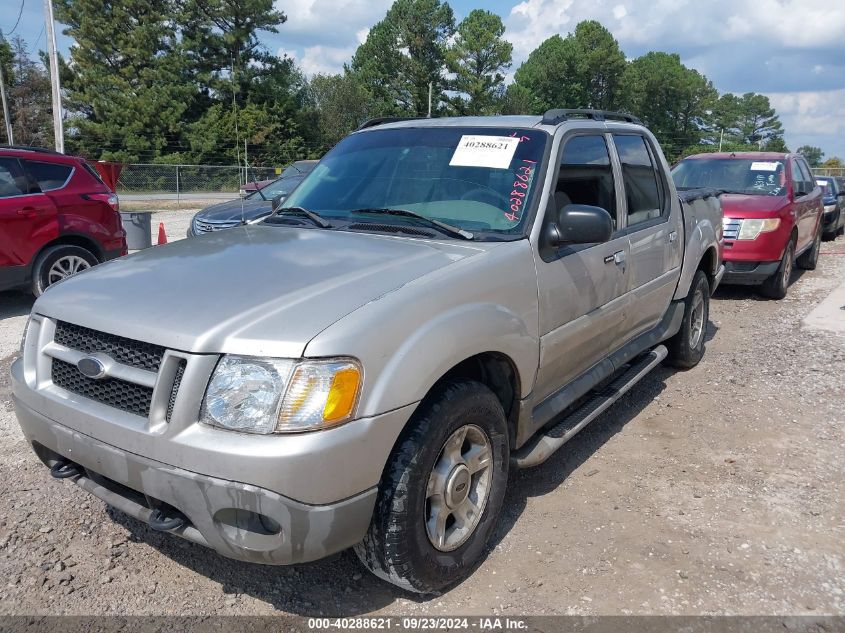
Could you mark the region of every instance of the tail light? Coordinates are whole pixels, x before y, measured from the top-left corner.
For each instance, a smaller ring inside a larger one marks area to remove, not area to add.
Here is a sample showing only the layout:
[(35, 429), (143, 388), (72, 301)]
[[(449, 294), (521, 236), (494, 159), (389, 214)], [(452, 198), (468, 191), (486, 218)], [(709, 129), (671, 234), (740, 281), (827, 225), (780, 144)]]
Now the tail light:
[(113, 193), (94, 193), (90, 194), (82, 194), (82, 198), (86, 200), (91, 200), (103, 202), (109, 205), (115, 212), (119, 212), (119, 199), (117, 195)]

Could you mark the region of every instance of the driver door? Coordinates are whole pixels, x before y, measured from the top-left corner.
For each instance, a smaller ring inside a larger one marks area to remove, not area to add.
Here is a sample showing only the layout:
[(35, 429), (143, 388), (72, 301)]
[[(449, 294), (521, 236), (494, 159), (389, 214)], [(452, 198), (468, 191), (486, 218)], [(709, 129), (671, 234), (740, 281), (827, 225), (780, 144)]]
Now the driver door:
[(624, 336), (622, 329), (626, 316), (630, 248), (628, 237), (618, 231), (621, 193), (619, 178), (611, 162), (607, 139), (601, 130), (571, 136), (565, 140), (559, 161), (560, 166), (555, 187), (557, 204), (575, 203), (603, 207), (612, 217), (615, 231), (610, 241), (599, 244), (563, 246), (545, 260), (539, 253), (535, 253), (539, 290), (540, 316), (540, 365), (534, 390), (539, 402), (554, 393), (618, 348)]

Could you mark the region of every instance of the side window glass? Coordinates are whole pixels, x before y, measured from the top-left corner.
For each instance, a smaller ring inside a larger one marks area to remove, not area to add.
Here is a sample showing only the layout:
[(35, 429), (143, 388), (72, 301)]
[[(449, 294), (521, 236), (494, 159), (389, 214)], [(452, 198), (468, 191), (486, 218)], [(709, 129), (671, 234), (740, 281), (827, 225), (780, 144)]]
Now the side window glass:
[(57, 164), (28, 160), (24, 162), (29, 173), (38, 183), (42, 191), (46, 191), (58, 189), (64, 186), (71, 175), (72, 167), (67, 165)]
[(603, 135), (597, 134), (576, 136), (567, 141), (563, 153), (556, 188), (556, 197), (562, 205), (571, 203), (595, 206), (605, 209), (610, 215), (615, 229), (617, 225), (616, 218), (617, 210), (614, 180), (608, 148)]
[(812, 170), (811, 170), (806, 162), (802, 159), (799, 161), (804, 179), (806, 185), (804, 191), (808, 193), (812, 192), (816, 186), (815, 180), (812, 174)]
[(791, 161), (792, 180), (793, 188), (795, 192), (799, 192), (804, 190), (804, 177), (802, 173), (801, 169), (797, 160), (793, 159)]
[(20, 166), (17, 160), (12, 158), (0, 158), (0, 198), (10, 197), (24, 195), (38, 192), (33, 191), (29, 181)]
[(661, 190), (657, 170), (644, 138), (638, 135), (614, 135), (613, 137), (621, 162), (627, 202), (628, 226), (658, 218), (662, 215)]

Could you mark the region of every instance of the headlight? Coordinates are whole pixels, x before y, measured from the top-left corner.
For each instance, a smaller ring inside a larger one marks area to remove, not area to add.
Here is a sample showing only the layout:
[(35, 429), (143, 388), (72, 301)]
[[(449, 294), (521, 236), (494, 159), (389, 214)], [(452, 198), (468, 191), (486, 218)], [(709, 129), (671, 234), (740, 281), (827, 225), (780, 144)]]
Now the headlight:
[(233, 356), (225, 356), (218, 364), (208, 385), (203, 403), (201, 421), (207, 424), (228, 429), (262, 434), (310, 431), (336, 425), (348, 420), (353, 416), (360, 392), (362, 373), (359, 363), (351, 359), (335, 359), (298, 362), (286, 359), (263, 359)]
[(769, 219), (746, 219), (742, 220), (740, 229), (737, 240), (752, 240), (757, 238), (760, 233), (775, 231), (779, 227), (780, 219), (776, 218), (771, 218)]
[(828, 213), (832, 212), (836, 209), (836, 205), (835, 204), (832, 204), (824, 206), (824, 213)]

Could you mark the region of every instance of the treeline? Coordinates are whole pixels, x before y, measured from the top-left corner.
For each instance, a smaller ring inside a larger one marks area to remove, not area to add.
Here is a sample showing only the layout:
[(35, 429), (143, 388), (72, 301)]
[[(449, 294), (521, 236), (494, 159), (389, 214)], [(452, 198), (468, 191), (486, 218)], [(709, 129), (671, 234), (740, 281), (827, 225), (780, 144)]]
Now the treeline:
[[(783, 127), (767, 96), (720, 94), (704, 75), (683, 65), (677, 54), (652, 52), (629, 61), (610, 32), (596, 21), (581, 22), (570, 35), (549, 37), (515, 70), (513, 83), (506, 85), (505, 76), (512, 68), (512, 48), (499, 15), (477, 8), (458, 23), (448, 2), (437, 0), (396, 0), (340, 73), (305, 77), (292, 59), (274, 55), (259, 41), (261, 32), (284, 32), (284, 22), (297, 19), (273, 8), (273, 0), (123, 0), (107, 3), (96, 0), (54, 0), (56, 16), (75, 44), (60, 64), (66, 111), (66, 148), (92, 158), (133, 162), (228, 164), (243, 161), (245, 150), (252, 165), (279, 165), (296, 158), (319, 156), (360, 123), (373, 116), (451, 115), (541, 113), (547, 109), (584, 107), (627, 111), (638, 116), (657, 134), (670, 160), (693, 151), (756, 149), (784, 150)], [(49, 145), (49, 86), (42, 66), (29, 60), (21, 41), (0, 50), (0, 60), (12, 78), (13, 116), (24, 120), (18, 141)]]

